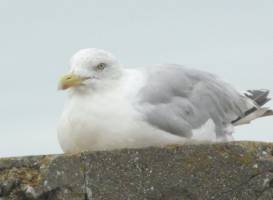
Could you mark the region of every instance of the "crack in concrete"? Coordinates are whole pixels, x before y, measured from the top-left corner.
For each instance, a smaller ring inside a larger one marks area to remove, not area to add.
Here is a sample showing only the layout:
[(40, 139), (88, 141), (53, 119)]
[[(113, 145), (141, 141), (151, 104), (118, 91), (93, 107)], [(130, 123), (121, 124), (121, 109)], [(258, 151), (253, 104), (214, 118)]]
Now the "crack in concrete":
[[(266, 186), (260, 193), (257, 197), (256, 200), (260, 200), (259, 199), (263, 194), (269, 190), (273, 189), (273, 178), (267, 183), (269, 183), (267, 188)], [(271, 171), (270, 169), (269, 173), (273, 173), (272, 169)]]
[[(225, 191), (220, 194), (219, 194), (218, 198), (216, 195), (216, 199), (222, 199), (222, 197), (226, 194), (231, 192), (235, 192), (239, 191), (243, 187), (249, 184), (249, 182), (258, 176), (268, 173), (273, 173), (270, 170), (268, 171), (266, 171), (255, 174), (251, 176), (245, 181), (237, 185), (226, 191)], [(268, 189), (268, 187), (264, 188), (267, 189)], [(261, 191), (264, 192), (264, 191), (265, 190)], [(255, 193), (256, 195), (256, 192)]]
[(83, 174), (84, 190), (84, 200), (90, 200), (92, 199), (92, 195), (91, 197), (92, 194), (89, 194), (92, 192), (88, 191), (91, 189), (86, 185), (88, 185), (86, 175), (87, 172), (86, 167), (86, 158), (83, 152), (80, 156), (81, 163)]
[(263, 188), (265, 189), (261, 191), (259, 195), (258, 193), (256, 200), (260, 200), (259, 199), (264, 193), (270, 189), (272, 188), (270, 187), (265, 187), (267, 188)]

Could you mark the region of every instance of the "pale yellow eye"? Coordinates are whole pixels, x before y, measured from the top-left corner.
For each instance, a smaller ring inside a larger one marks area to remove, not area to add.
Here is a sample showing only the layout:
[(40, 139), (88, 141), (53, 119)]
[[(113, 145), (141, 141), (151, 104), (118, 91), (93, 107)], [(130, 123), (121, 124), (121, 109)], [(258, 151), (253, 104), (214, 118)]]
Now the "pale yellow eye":
[(100, 71), (104, 69), (106, 66), (106, 64), (105, 63), (101, 63), (97, 65), (96, 69)]

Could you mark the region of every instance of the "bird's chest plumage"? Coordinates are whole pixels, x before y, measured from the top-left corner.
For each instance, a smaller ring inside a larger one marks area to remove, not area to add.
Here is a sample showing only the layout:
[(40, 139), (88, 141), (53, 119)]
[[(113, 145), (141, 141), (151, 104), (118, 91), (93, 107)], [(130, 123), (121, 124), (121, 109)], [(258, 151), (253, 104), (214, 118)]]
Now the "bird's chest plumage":
[[(82, 146), (93, 145), (94, 147), (98, 144), (104, 144), (105, 141), (112, 141), (114, 144), (117, 139), (128, 138), (124, 136), (130, 132), (128, 128), (133, 126), (137, 117), (138, 113), (132, 106), (131, 102), (126, 98), (121, 95), (116, 97), (115, 93), (108, 93), (78, 98), (76, 97), (71, 99), (66, 106), (65, 111), (62, 116), (60, 128), (62, 137), (69, 138), (72, 143), (76, 143), (76, 146)], [(67, 144), (67, 139), (62, 139), (65, 140)]]
[[(97, 95), (93, 97), (83, 100), (76, 100), (77, 102), (71, 104), (70, 111), (73, 115), (71, 115), (72, 124), (77, 123), (81, 123), (81, 125), (86, 127), (90, 130), (91, 128), (98, 129), (109, 129), (115, 125), (121, 126), (122, 122), (121, 123), (120, 119), (131, 118), (132, 114), (134, 111), (127, 99), (113, 95), (109, 94), (103, 94), (101, 95)], [(73, 113), (78, 113), (76, 115)]]

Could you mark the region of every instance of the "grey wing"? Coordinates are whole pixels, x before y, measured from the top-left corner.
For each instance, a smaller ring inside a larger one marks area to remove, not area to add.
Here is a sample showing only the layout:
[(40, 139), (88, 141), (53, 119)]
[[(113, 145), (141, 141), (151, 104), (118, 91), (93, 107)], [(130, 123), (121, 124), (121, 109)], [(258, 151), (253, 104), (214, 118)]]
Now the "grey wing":
[(196, 70), (186, 68), (179, 65), (163, 65), (146, 69), (147, 81), (146, 85), (140, 90), (139, 95), (138, 109), (144, 114), (145, 118), (150, 124), (170, 133), (190, 138), (192, 135), (192, 130), (200, 127), (210, 119), (212, 119), (215, 125), (215, 131), (218, 136), (224, 136), (224, 128), (241, 115), (242, 117), (248, 108), (245, 97), (240, 94), (228, 84), (220, 80), (212, 74)]

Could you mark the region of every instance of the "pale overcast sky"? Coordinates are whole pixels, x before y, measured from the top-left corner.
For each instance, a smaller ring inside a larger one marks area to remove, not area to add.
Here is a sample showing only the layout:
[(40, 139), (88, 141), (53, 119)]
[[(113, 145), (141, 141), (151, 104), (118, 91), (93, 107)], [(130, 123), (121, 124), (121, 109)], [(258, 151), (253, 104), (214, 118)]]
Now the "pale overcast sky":
[[(146, 64), (171, 63), (183, 64), (215, 73), (241, 90), (265, 88), (273, 90), (273, 0), (267, 0), (167, 0), (118, 0), (114, 1), (98, 0), (49, 0), (45, 1), (29, 0), (22, 1), (14, 0), (0, 0), (0, 22), (1, 26), (0, 37), (0, 67), (1, 71), (0, 88), (1, 92), (0, 109), (0, 157), (7, 156), (61, 153), (56, 136), (56, 128), (66, 94), (57, 90), (57, 84), (59, 76), (68, 70), (68, 62), (71, 55), (79, 49), (89, 47), (103, 48), (110, 51), (124, 64), (135, 67)], [(267, 118), (258, 120), (248, 126), (243, 126), (236, 129), (235, 138), (239, 140), (250, 140), (273, 141), (273, 119)]]

